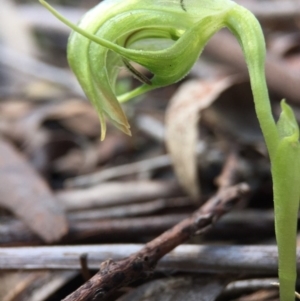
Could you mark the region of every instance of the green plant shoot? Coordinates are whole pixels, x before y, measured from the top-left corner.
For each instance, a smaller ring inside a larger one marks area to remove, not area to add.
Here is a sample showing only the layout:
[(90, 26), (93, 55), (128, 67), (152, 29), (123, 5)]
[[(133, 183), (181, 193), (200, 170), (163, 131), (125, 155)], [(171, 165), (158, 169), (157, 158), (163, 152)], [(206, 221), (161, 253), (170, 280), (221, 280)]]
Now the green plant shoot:
[[(293, 301), (296, 277), (296, 237), (299, 200), (300, 167), (299, 163), (300, 153), (298, 124), (290, 107), (283, 100), (281, 115), (277, 124), (274, 120), (269, 99), (264, 70), (265, 56), (265, 43), (260, 25), (251, 12), (229, 0), (109, 0), (103, 1), (85, 15), (77, 25), (68, 21), (46, 2), (42, 0), (39, 1), (60, 20), (73, 30), (68, 42), (68, 60), (86, 95), (97, 109), (101, 125), (101, 140), (105, 138), (106, 128), (105, 117), (109, 118), (117, 127), (127, 134), (130, 134), (130, 126), (120, 104), (147, 91), (172, 84), (182, 79), (189, 71), (198, 58), (209, 39), (223, 27), (227, 27), (234, 35), (241, 45), (248, 67), (256, 112), (265, 140), (270, 158), (273, 183), (275, 214), (275, 225), (279, 256), (280, 301)], [(121, 67), (127, 68), (142, 83), (139, 87), (125, 94), (116, 96), (115, 89), (118, 74)], [(141, 74), (132, 63), (140, 64), (154, 74), (151, 79)]]

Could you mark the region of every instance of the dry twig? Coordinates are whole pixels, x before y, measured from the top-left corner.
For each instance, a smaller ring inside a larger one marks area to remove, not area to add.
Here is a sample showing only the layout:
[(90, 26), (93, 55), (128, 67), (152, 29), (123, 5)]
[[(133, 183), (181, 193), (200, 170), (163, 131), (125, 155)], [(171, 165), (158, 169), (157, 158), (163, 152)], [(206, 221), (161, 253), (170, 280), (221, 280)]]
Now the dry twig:
[(55, 195), (66, 210), (77, 210), (91, 208), (112, 206), (119, 205), (123, 205), (131, 203), (151, 200), (159, 198), (172, 197), (180, 195), (180, 189), (178, 184), (173, 181), (129, 181), (127, 182), (116, 181), (112, 182), (104, 183), (85, 189), (78, 189), (61, 191)]
[(159, 259), (180, 244), (186, 241), (191, 237), (204, 231), (233, 207), (241, 196), (249, 190), (248, 185), (243, 183), (238, 185), (222, 189), (204, 205), (190, 217), (184, 220), (171, 229), (147, 244), (138, 252), (124, 259), (117, 262), (109, 261), (103, 262), (100, 267), (100, 271), (86, 283), (73, 293), (63, 300), (67, 301), (81, 301), (102, 300), (112, 293), (113, 291), (138, 279), (145, 278), (151, 274)]
[[(108, 239), (112, 242), (131, 240), (137, 241), (136, 239), (143, 236), (147, 237), (160, 234), (178, 223), (188, 216), (188, 214), (172, 214), (130, 218), (116, 218), (100, 220), (96, 210), (94, 215), (87, 215), (85, 220), (82, 215), (78, 220), (74, 214), (69, 215), (70, 232), (61, 241), (61, 243), (73, 243), (88, 238), (97, 238), (97, 242), (104, 241)], [(208, 238), (217, 237), (221, 237), (224, 239), (241, 239), (248, 242), (255, 241), (269, 237), (274, 237), (274, 216), (272, 211), (260, 210), (243, 210), (241, 211), (235, 211), (228, 214), (217, 223), (208, 234)], [(41, 243), (41, 240), (35, 235), (20, 221), (9, 219), (1, 221), (0, 234), (0, 245), (24, 245)]]
[(162, 155), (160, 156), (143, 160), (138, 162), (130, 163), (118, 166), (113, 167), (86, 175), (79, 176), (71, 179), (67, 179), (66, 186), (71, 187), (82, 187), (91, 186), (112, 179), (134, 174), (141, 172), (151, 171), (157, 169), (171, 166), (171, 158), (167, 155)]
[[(65, 243), (72, 242), (87, 238), (96, 237), (101, 240), (114, 239), (114, 241), (118, 241), (121, 237), (123, 242), (125, 238), (135, 239), (135, 240), (143, 235), (158, 235), (181, 221), (188, 216), (186, 214), (172, 214), (168, 215), (163, 215), (146, 217), (115, 219), (84, 221), (77, 221), (71, 220), (69, 223), (69, 233), (60, 241)], [(15, 220), (10, 220), (1, 223), (0, 232), (0, 244), (32, 244), (41, 243), (41, 240), (26, 227), (22, 222)]]
[[(194, 272), (226, 273), (227, 274), (251, 274), (276, 276), (278, 271), (278, 266), (277, 262), (278, 256), (276, 245), (257, 245), (237, 246), (215, 245), (187, 245), (185, 244), (177, 247), (161, 259), (158, 263), (156, 269), (159, 270)], [(115, 261), (120, 260), (142, 250), (143, 244), (104, 244), (102, 245), (53, 246), (35, 247), (11, 247), (0, 248), (0, 270), (37, 270), (41, 269), (60, 270), (80, 270), (81, 268), (79, 257), (83, 254), (87, 254), (87, 264), (89, 269), (99, 269), (99, 263), (110, 258)], [(235, 290), (248, 288), (258, 289), (273, 281), (263, 283), (257, 280), (256, 282), (240, 282), (230, 289)], [(297, 252), (298, 263), (297, 270), (300, 271), (300, 248)]]

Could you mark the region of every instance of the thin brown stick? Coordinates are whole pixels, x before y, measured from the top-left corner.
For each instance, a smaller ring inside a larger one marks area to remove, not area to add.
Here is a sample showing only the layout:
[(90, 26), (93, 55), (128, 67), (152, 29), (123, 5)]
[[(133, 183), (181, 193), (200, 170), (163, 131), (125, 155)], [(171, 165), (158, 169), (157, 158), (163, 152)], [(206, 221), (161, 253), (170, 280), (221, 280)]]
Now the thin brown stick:
[(123, 182), (119, 181), (115, 182), (104, 183), (85, 189), (76, 189), (67, 191), (67, 190), (57, 193), (56, 196), (62, 206), (68, 211), (72, 210), (93, 209), (100, 207), (104, 207), (129, 204), (132, 203), (141, 202), (160, 198), (175, 197), (180, 196), (183, 194), (177, 183), (173, 181), (137, 181)]
[(66, 180), (66, 186), (71, 188), (78, 187), (76, 188), (82, 187), (86, 187), (98, 184), (105, 181), (118, 178), (129, 175), (135, 174), (141, 172), (150, 171), (171, 166), (171, 160), (169, 155), (161, 155), (156, 157), (147, 159), (140, 161), (112, 167), (99, 171), (90, 174), (78, 176), (74, 178)]
[(239, 164), (238, 155), (236, 150), (233, 146), (232, 149), (229, 154), (226, 161), (221, 174), (216, 178), (214, 182), (216, 183), (219, 188), (219, 189), (229, 187), (237, 182), (238, 171), (239, 169)]
[(84, 280), (87, 281), (92, 277), (88, 268), (87, 259), (88, 259), (88, 255), (87, 253), (83, 253), (81, 254), (80, 254), (79, 258), (81, 270), (81, 273)]
[[(162, 271), (173, 271), (222, 273), (231, 274), (251, 274), (276, 276), (278, 271), (278, 254), (276, 245), (248, 245), (244, 246), (214, 245), (194, 245), (184, 244), (177, 247), (161, 259), (158, 263), (156, 269)], [(88, 268), (94, 270), (99, 269), (99, 263), (110, 258), (116, 261), (124, 258), (134, 253), (138, 252), (143, 248), (143, 244), (103, 244), (99, 245), (50, 246), (36, 247), (11, 247), (0, 248), (0, 270), (79, 270), (81, 269), (79, 258), (83, 253), (88, 254), (87, 260)], [(297, 271), (300, 272), (300, 247), (297, 250)]]
[[(184, 213), (178, 214), (173, 214), (169, 214), (130, 218), (115, 218), (102, 220), (95, 216), (89, 220), (79, 220), (73, 219), (71, 215), (69, 217), (70, 233), (60, 241), (65, 244), (70, 243), (79, 243), (80, 239), (93, 238), (97, 238), (92, 240), (100, 244), (100, 241), (105, 242), (108, 238), (111, 243), (121, 241), (137, 241), (136, 238), (140, 236), (156, 236), (169, 229), (181, 221), (189, 215)], [(223, 237), (223, 239), (241, 239), (248, 242), (257, 241), (257, 238), (274, 237), (274, 216), (273, 211), (263, 210), (248, 210), (235, 211), (231, 212), (222, 218), (211, 230), (206, 237), (212, 238), (215, 237)], [(1, 222), (0, 233), (0, 245), (29, 245), (40, 244), (41, 240), (26, 227), (22, 222), (15, 219), (9, 219), (5, 222)]]
[(191, 237), (205, 231), (224, 214), (230, 210), (236, 203), (249, 189), (247, 184), (242, 183), (238, 185), (222, 189), (205, 204), (190, 217), (184, 220), (175, 226), (147, 244), (138, 252), (124, 259), (117, 262), (107, 261), (101, 264), (99, 272), (87, 282), (66, 298), (63, 301), (82, 301), (103, 300), (117, 289), (138, 279), (145, 278), (151, 274), (159, 259), (172, 250), (177, 246), (186, 241)]
[[(252, 291), (255, 291), (263, 289), (269, 289), (274, 288), (274, 282), (278, 282), (278, 278), (261, 278), (253, 279), (249, 278), (251, 279), (246, 279), (234, 281), (228, 284), (224, 291), (224, 292), (226, 296), (230, 295), (234, 295), (241, 294), (246, 292), (248, 293)], [(273, 249), (276, 249), (275, 245)], [(277, 267), (277, 262), (276, 265)]]
[[(121, 237), (123, 242), (125, 238), (132, 239), (142, 235), (158, 235), (175, 225), (187, 217), (187, 214), (169, 214), (167, 215), (159, 215), (148, 217), (113, 219), (99, 220), (83, 221), (69, 220), (69, 233), (60, 241), (64, 243), (68, 243), (87, 238), (96, 237), (102, 241), (109, 239), (117, 242)], [(40, 239), (25, 226), (21, 221), (14, 220), (10, 220), (4, 223), (1, 223), (0, 232), (0, 245), (6, 244), (30, 244), (41, 243)]]
[(177, 198), (158, 199), (151, 201), (132, 204), (126, 205), (114, 206), (106, 208), (84, 210), (72, 212), (69, 213), (68, 218), (71, 220), (84, 220), (88, 221), (112, 218), (122, 218), (126, 217), (148, 215), (153, 214), (164, 209), (171, 208), (180, 208), (194, 205), (194, 201), (187, 197), (183, 197)]

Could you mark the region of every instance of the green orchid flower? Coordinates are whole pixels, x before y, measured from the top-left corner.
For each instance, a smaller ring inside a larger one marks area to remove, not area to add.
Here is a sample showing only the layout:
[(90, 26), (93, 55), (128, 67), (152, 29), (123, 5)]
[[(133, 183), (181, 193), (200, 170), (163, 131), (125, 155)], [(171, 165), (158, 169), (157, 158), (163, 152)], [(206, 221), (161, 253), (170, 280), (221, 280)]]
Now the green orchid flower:
[[(272, 114), (264, 72), (265, 52), (265, 43), (260, 25), (252, 13), (230, 0), (109, 0), (103, 1), (84, 16), (77, 26), (67, 20), (43, 0), (39, 1), (58, 18), (73, 30), (68, 43), (68, 60), (85, 93), (98, 111), (101, 125), (101, 140), (105, 137), (106, 128), (105, 117), (109, 118), (117, 127), (127, 134), (130, 134), (130, 126), (120, 104), (147, 91), (172, 84), (182, 79), (190, 70), (211, 36), (223, 27), (227, 27), (235, 36), (241, 45), (248, 67), (257, 116), (265, 139), (271, 162), (275, 210), (275, 225), (279, 256), (280, 301), (293, 301), (296, 277), (296, 230), (300, 191), (299, 189), (300, 173), (299, 163), (300, 153), (298, 126), (292, 111), (286, 103), (282, 102), (282, 113), (276, 125)], [(127, 68), (142, 83), (139, 87), (122, 95), (116, 96), (116, 84), (119, 71), (123, 67)], [(133, 63), (142, 65), (154, 75), (151, 79), (137, 71)]]

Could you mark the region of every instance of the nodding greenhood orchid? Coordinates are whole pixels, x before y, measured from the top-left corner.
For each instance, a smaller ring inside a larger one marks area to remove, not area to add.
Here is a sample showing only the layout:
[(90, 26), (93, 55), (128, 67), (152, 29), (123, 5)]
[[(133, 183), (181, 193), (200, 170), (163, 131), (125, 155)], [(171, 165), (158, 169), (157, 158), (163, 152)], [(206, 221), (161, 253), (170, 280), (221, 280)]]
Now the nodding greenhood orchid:
[[(130, 126), (120, 104), (147, 91), (172, 84), (182, 79), (189, 71), (201, 53), (211, 36), (223, 27), (227, 27), (235, 36), (241, 45), (248, 67), (257, 116), (264, 136), (271, 161), (274, 190), (275, 214), (275, 224), (279, 253), (280, 301), (293, 301), (296, 276), (295, 240), (300, 191), (299, 187), (300, 177), (300, 167), (298, 163), (300, 156), (299, 135), (298, 126), (292, 111), (286, 103), (282, 102), (282, 113), (277, 126), (272, 115), (264, 71), (265, 53), (265, 43), (260, 25), (252, 13), (230, 0), (109, 0), (103, 1), (85, 15), (77, 25), (68, 21), (43, 0), (39, 1), (58, 18), (73, 30), (68, 43), (68, 60), (84, 91), (98, 111), (101, 124), (101, 140), (105, 137), (106, 128), (105, 117), (109, 118), (117, 127), (127, 134), (130, 134)], [(122, 66), (127, 68), (142, 83), (139, 87), (122, 95), (116, 96), (116, 83), (118, 74)], [(140, 73), (131, 63), (139, 63), (154, 75), (151, 79)]]
[[(242, 44), (247, 43), (247, 56), (250, 64), (250, 55), (257, 57), (256, 69), (263, 70), (264, 50), (264, 44), (260, 27), (254, 16), (244, 8), (229, 0), (142, 0), (108, 0), (102, 2), (94, 8), (85, 14), (77, 26), (72, 24), (51, 7), (44, 1), (40, 1), (63, 22), (73, 29), (68, 45), (68, 60), (84, 91), (98, 111), (101, 122), (102, 131), (101, 138), (104, 139), (106, 126), (104, 119), (105, 115), (117, 126), (126, 133), (130, 133), (127, 119), (123, 112), (119, 102), (123, 102), (135, 96), (156, 88), (172, 84), (182, 79), (189, 71), (199, 56), (205, 45), (213, 34), (223, 27), (229, 27), (238, 38)], [(115, 90), (117, 76), (122, 66), (129, 67), (136, 77), (142, 81), (142, 85), (133, 91), (117, 97)], [(147, 79), (143, 76), (132, 66), (131, 62), (137, 63), (145, 67), (154, 75), (152, 79)]]

